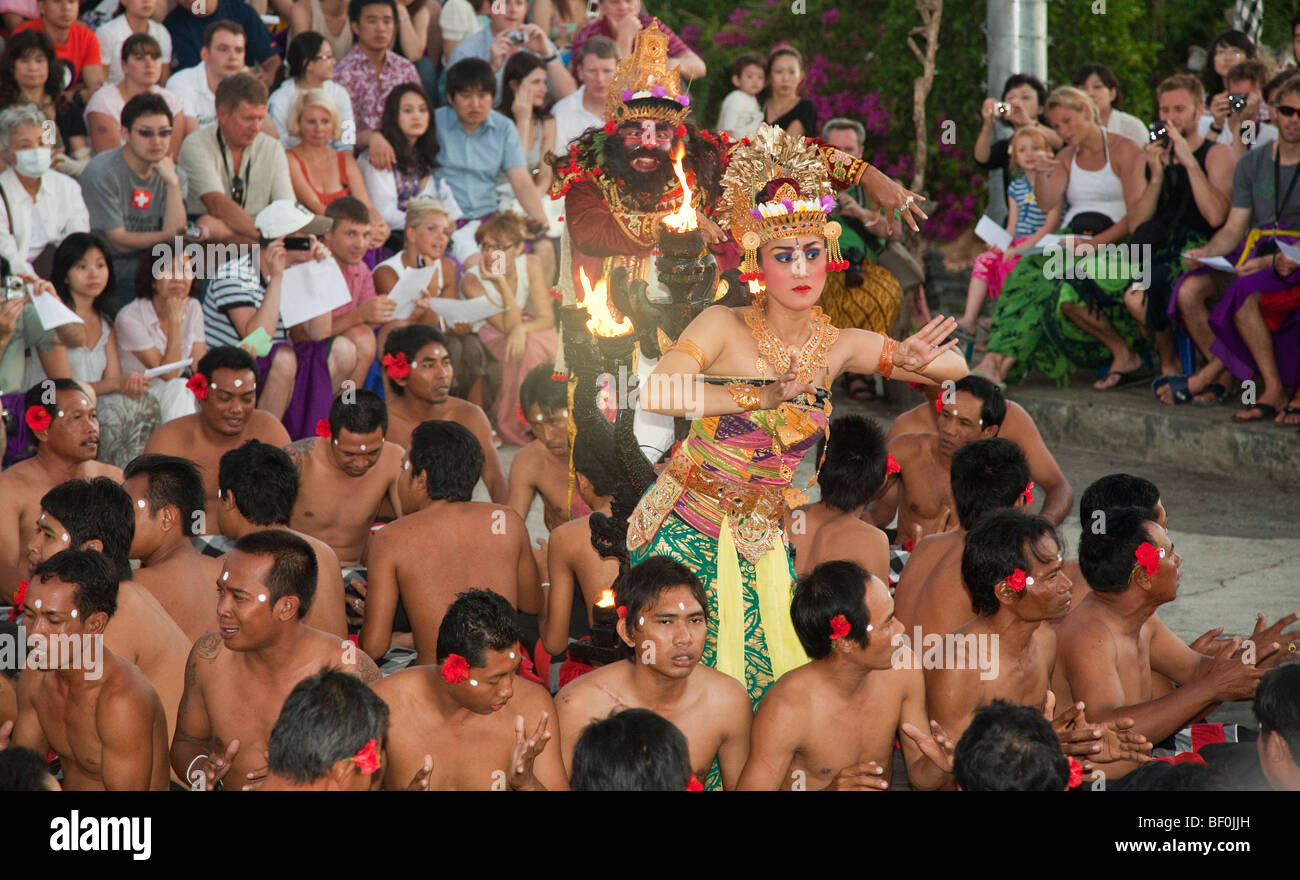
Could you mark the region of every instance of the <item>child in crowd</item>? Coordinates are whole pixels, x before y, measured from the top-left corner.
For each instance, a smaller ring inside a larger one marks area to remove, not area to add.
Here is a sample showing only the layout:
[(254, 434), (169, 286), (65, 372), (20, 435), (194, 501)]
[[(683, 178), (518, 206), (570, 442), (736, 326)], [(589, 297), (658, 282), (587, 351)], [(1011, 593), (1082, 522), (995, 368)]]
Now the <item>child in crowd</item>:
[(722, 104), (717, 124), (717, 129), (728, 133), (732, 138), (737, 139), (753, 134), (763, 120), (763, 111), (757, 99), (765, 84), (765, 66), (763, 57), (757, 53), (750, 52), (741, 55), (732, 65), (730, 78), (735, 89), (727, 95)]

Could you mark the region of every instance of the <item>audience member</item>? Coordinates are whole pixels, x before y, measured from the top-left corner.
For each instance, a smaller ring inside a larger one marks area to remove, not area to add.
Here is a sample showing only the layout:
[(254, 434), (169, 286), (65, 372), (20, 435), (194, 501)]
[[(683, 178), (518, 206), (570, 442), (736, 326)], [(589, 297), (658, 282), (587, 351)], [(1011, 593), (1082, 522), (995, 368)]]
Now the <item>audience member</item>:
[[(530, 9), (527, 0), (502, 0), (492, 5), (488, 25), (459, 42), (448, 58), (448, 69), (465, 59), (475, 58), (488, 63), (495, 76), (494, 93), (500, 92), (504, 84), (504, 75), (507, 62), (519, 53), (528, 52), (541, 61), (553, 97), (563, 97), (573, 92), (577, 85), (559, 57), (559, 51), (540, 26), (534, 23), (524, 23)], [(502, 105), (503, 112), (509, 112), (510, 106)]]
[[(1270, 76), (1268, 66), (1261, 61), (1252, 59), (1239, 62), (1231, 67), (1224, 77), (1227, 91), (1210, 97), (1210, 112), (1201, 116), (1198, 123), (1198, 133), (1207, 138), (1214, 138), (1217, 143), (1229, 145), (1235, 157), (1240, 158), (1248, 151), (1277, 139), (1279, 130), (1269, 122), (1269, 110), (1263, 99), (1263, 93)], [(1231, 99), (1244, 100), (1238, 109), (1233, 108)]]
[[(583, 43), (595, 36), (602, 36), (614, 40), (621, 58), (626, 58), (631, 54), (636, 34), (657, 20), (643, 10), (641, 0), (598, 0), (598, 17), (581, 27), (573, 37), (572, 47), (573, 59), (580, 59)], [(668, 38), (669, 66), (680, 67), (682, 76), (692, 79), (702, 79), (707, 73), (703, 60), (684, 43), (677, 34), (660, 21), (658, 26)]]
[[(376, 295), (386, 298), (402, 277), (412, 270), (431, 268), (433, 273), (419, 300), (407, 319), (391, 323), (393, 327), (414, 323), (430, 323), (449, 333), (443, 319), (428, 307), (427, 300), (433, 298), (456, 299), (459, 285), (457, 269), (453, 260), (445, 255), (450, 239), (452, 221), (442, 204), (430, 198), (415, 198), (407, 202), (404, 214), (403, 249), (374, 267), (373, 280)], [(477, 380), (471, 379), (471, 390), (476, 386), (477, 400), (462, 389), (460, 394), (481, 407), (483, 395), (481, 375)], [(448, 342), (448, 349), (454, 364), (461, 349), (461, 336), (457, 336), (454, 347)], [(461, 334), (472, 333), (471, 326), (465, 322), (453, 325)]]
[(156, 94), (164, 100), (170, 112), (172, 131), (168, 152), (173, 161), (178, 157), (181, 144), (185, 136), (197, 127), (197, 123), (185, 115), (183, 102), (177, 95), (159, 86), (160, 74), (160, 47), (151, 35), (136, 34), (126, 39), (121, 48), (124, 78), (101, 87), (91, 98), (85, 109), (86, 124), (90, 135), (92, 153), (99, 154), (119, 146), (123, 143), (121, 117), (126, 104), (137, 95)]
[(780, 127), (795, 136), (811, 136), (818, 130), (816, 126), (816, 107), (811, 100), (800, 94), (805, 75), (802, 54), (790, 45), (772, 50), (767, 60), (763, 98), (763, 122)]
[(361, 201), (349, 195), (331, 201), (324, 213), (334, 223), (323, 240), (338, 265), (347, 285), (351, 301), (331, 311), (330, 337), (347, 339), (355, 348), (355, 364), (350, 377), (354, 387), (360, 388), (365, 382), (375, 358), (377, 332), (392, 320), (396, 304), (389, 296), (377, 296), (371, 269), (362, 261), (375, 238), (371, 209)]
[(582, 84), (576, 91), (556, 101), (550, 110), (556, 127), (554, 152), (562, 154), (567, 151), (569, 144), (590, 128), (598, 128), (604, 125), (606, 97), (616, 69), (618, 51), (614, 41), (607, 37), (595, 36), (585, 42), (577, 66), (579, 79)]
[[(294, 64), (294, 45), (305, 37), (309, 41), (301, 45), (304, 51), (300, 58), (310, 60), (327, 55), (333, 62), (343, 58), (351, 49), (355, 40), (348, 14), (348, 0), (295, 0), (290, 16), (290, 32), (292, 36), (286, 60), (290, 79), (299, 76), (304, 68)], [(330, 48), (330, 53), (323, 53), (322, 48), (326, 45)]]
[(160, 81), (166, 81), (171, 72), (173, 55), (171, 36), (168, 30), (155, 16), (164, 0), (124, 0), (120, 4), (121, 13), (96, 29), (95, 34), (100, 45), (102, 65), (107, 69), (107, 83), (119, 83), (124, 77), (122, 50), (125, 41), (133, 35), (146, 35), (152, 37), (160, 48), (161, 73)]
[[(356, 125), (350, 94), (333, 77), (337, 58), (329, 42), (320, 33), (309, 31), (295, 37), (287, 52), (287, 75), (284, 81), (270, 96), (268, 102), (268, 114), (279, 132), (282, 145), (287, 149), (297, 145), (301, 139), (299, 135), (290, 132), (289, 117), (301, 93), (315, 89), (323, 89), (333, 101), (338, 111), (341, 133), (329, 143), (334, 150), (353, 152), (356, 142)], [(299, 0), (296, 9), (319, 0)]]
[(402, 230), (406, 224), (404, 213), (411, 199), (435, 198), (443, 205), (452, 223), (462, 215), (448, 184), (435, 178), (434, 169), (438, 167), (439, 144), (427, 95), (417, 84), (404, 83), (392, 88), (385, 101), (379, 133), (395, 154), (391, 166), (381, 171), (372, 164), (370, 152), (358, 159), (367, 190), (377, 211), (394, 232)]
[(48, 278), (54, 250), (71, 233), (89, 231), (89, 216), (78, 181), (51, 168), (52, 150), (43, 137), (45, 118), (34, 106), (8, 107), (0, 113), (0, 157), (7, 168), (0, 176), (0, 192), (4, 198), (4, 218), (0, 220), (0, 257), (9, 261), (11, 269)]
[(588, 21), (587, 8), (578, 0), (535, 0), (530, 6), (532, 21), (537, 24), (564, 56), (563, 60), (567, 65), (569, 52), (577, 29)]
[(1012, 127), (1014, 132), (1028, 125), (1040, 130), (1047, 139), (1053, 151), (1060, 149), (1063, 143), (1060, 135), (1042, 122), (1043, 109), (1048, 97), (1047, 89), (1039, 79), (1029, 74), (1013, 74), (1004, 85), (1000, 99), (986, 98), (981, 106), (982, 126), (973, 149), (973, 156), (980, 167), (990, 171), (1007, 170), (1011, 158), (1010, 137), (993, 140), (995, 130), (994, 123), (1000, 121)]
[(72, 176), (78, 175), (91, 155), (82, 109), (67, 95), (63, 87), (64, 63), (55, 56), (54, 48), (46, 35), (38, 31), (28, 31), (10, 37), (0, 61), (0, 109), (30, 105), (39, 110), (43, 119), (55, 122), (53, 142), (42, 141), (54, 150), (53, 162), (57, 170)]
[[(34, 304), (22, 298), (10, 298), (0, 304), (0, 393), (3, 397), (3, 408), (12, 412), (26, 412), (23, 405), (24, 381), (27, 366), (26, 353), (31, 350), (47, 375), (65, 379), (71, 374), (65, 346), (77, 346), (84, 343), (84, 327), (74, 324), (67, 324), (53, 330), (44, 330)], [(4, 449), (4, 464), (9, 465), (26, 455), (21, 427), (15, 436), (5, 437), (13, 452)], [(49, 282), (32, 275), (22, 275), (22, 279), (33, 286), (33, 293), (52, 294), (56, 291)]]
[(208, 25), (204, 32), (200, 62), (194, 66), (178, 70), (166, 81), (167, 90), (180, 99), (186, 116), (194, 121), (194, 128), (209, 127), (217, 122), (216, 93), (221, 82), (246, 70), (244, 59), (245, 33), (236, 21), (218, 20)]
[(134, 298), (118, 312), (115, 321), (120, 359), (124, 369), (139, 373), (188, 360), (193, 363), (152, 377), (148, 381), (148, 392), (159, 400), (163, 422), (196, 413), (197, 401), (183, 376), (193, 372), (192, 364), (197, 364), (207, 351), (202, 310), (192, 268), (185, 259), (173, 260), (165, 253), (155, 261), (140, 260), (134, 274)]
[(180, 0), (167, 14), (162, 22), (172, 37), (175, 66), (178, 70), (193, 67), (202, 61), (201, 48), (207, 47), (211, 23), (225, 21), (238, 25), (247, 39), (248, 62), (264, 85), (269, 88), (281, 60), (272, 47), (267, 27), (251, 4), (233, 0)]
[(394, 38), (397, 16), (395, 0), (349, 0), (348, 13), (351, 27), (356, 39), (353, 47), (335, 66), (335, 81), (349, 93), (357, 124), (356, 149), (367, 151), (370, 165), (381, 170), (389, 170), (395, 160), (394, 147), (379, 130), (387, 96), (397, 86), (404, 83), (419, 85), (419, 77), (412, 62), (389, 50)]
[(93, 30), (78, 21), (79, 7), (77, 0), (36, 0), (41, 17), (23, 23), (13, 30), (14, 35), (29, 31), (42, 32), (48, 36), (59, 58), (68, 64), (72, 73), (72, 83), (82, 82), (83, 97), (94, 93), (105, 81), (106, 73), (98, 40)]
[[(504, 66), (499, 106), (501, 111), (512, 119), (518, 132), (525, 159), (526, 168), (541, 199), (548, 193), (553, 172), (552, 166), (542, 161), (542, 156), (556, 151), (555, 120), (544, 108), (547, 98), (547, 91), (545, 70), (539, 59), (529, 53), (517, 53)], [(497, 181), (500, 209), (521, 212), (521, 205), (513, 194), (510, 182), (502, 172)]]
[(446, 0), (438, 17), (438, 29), (441, 40), (441, 67), (449, 67), (449, 57), (461, 41), (485, 26), (484, 21), (480, 19), (474, 6), (467, 0)]
[(730, 73), (730, 80), (734, 88), (723, 100), (715, 129), (728, 133), (735, 141), (754, 133), (765, 120), (763, 109), (758, 102), (758, 96), (763, 92), (766, 85), (766, 65), (762, 56), (755, 52), (745, 52), (733, 62)]
[(1110, 68), (1104, 64), (1093, 62), (1085, 64), (1076, 70), (1072, 78), (1073, 85), (1089, 95), (1097, 109), (1102, 127), (1128, 138), (1144, 148), (1149, 142), (1147, 125), (1137, 118), (1118, 109), (1123, 101), (1118, 79)]

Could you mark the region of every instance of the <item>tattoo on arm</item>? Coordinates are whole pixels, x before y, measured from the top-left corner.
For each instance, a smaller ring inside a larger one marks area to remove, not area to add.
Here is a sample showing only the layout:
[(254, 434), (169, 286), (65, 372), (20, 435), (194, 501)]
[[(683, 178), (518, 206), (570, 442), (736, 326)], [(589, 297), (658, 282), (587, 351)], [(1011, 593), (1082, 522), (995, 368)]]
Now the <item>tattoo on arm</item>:
[(293, 442), (284, 448), (293, 462), (296, 469), (301, 471), (303, 463), (309, 453), (314, 443), (315, 438), (304, 438)]
[(195, 652), (197, 656), (203, 658), (206, 662), (210, 664), (214, 662), (221, 647), (221, 640), (219, 635), (215, 632), (208, 632), (201, 637), (195, 647)]

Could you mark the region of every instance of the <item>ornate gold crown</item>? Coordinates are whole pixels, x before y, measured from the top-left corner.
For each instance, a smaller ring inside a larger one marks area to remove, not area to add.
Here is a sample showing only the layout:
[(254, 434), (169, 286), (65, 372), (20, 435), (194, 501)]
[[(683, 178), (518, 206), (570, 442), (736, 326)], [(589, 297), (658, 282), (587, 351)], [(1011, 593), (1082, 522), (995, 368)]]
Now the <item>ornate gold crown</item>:
[(680, 92), (680, 70), (676, 67), (668, 68), (668, 38), (660, 29), (658, 19), (654, 19), (650, 25), (643, 29), (635, 36), (632, 54), (618, 62), (606, 99), (606, 118), (617, 125), (625, 120), (647, 118), (666, 121), (676, 125), (684, 119), (688, 112), (690, 97)]
[(790, 135), (780, 128), (763, 123), (754, 135), (733, 150), (722, 181), (723, 193), (719, 222), (723, 228), (729, 229), (744, 250), (741, 280), (759, 280), (757, 249), (767, 241), (804, 235), (824, 236), (828, 242), (829, 267), (836, 272), (846, 267), (838, 248), (840, 224), (827, 218), (836, 205), (828, 172), (820, 150), (803, 138)]

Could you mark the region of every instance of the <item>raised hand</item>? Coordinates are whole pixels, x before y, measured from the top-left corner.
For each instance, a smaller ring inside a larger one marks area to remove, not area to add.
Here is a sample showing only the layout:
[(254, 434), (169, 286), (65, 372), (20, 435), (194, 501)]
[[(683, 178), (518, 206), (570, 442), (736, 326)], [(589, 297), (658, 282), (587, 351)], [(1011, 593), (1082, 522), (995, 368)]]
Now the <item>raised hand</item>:
[(240, 740), (232, 739), (224, 753), (207, 756), (205, 760), (199, 762), (190, 769), (188, 782), (192, 785), (196, 782), (201, 781), (205, 791), (213, 791), (216, 785), (229, 771), (240, 746)]
[(921, 373), (928, 365), (945, 352), (954, 349), (959, 341), (955, 338), (943, 343), (956, 327), (956, 319), (952, 317), (936, 316), (912, 336), (900, 342), (894, 351), (892, 357), (895, 366), (913, 373)]
[(869, 203), (885, 224), (887, 230), (891, 235), (895, 221), (892, 213), (896, 210), (901, 212), (902, 220), (914, 231), (920, 232), (916, 220), (925, 220), (929, 218), (921, 209), (919, 203), (924, 197), (908, 190), (873, 166), (869, 166), (862, 176), (861, 182), (869, 197)]
[(1300, 619), (1300, 613), (1291, 613), (1280, 618), (1270, 626), (1266, 626), (1266, 616), (1259, 611), (1254, 629), (1250, 638), (1255, 644), (1257, 653), (1256, 660), (1257, 664), (1264, 668), (1270, 668), (1284, 660), (1295, 656), (1295, 651), (1289, 649), (1288, 645), (1300, 640), (1300, 633), (1284, 634), (1285, 629)]
[(552, 735), (547, 728), (549, 713), (543, 712), (536, 730), (526, 739), (523, 715), (516, 715), (515, 728), (516, 740), (512, 751), (510, 771), (508, 778), (508, 786), (513, 790), (537, 787), (538, 783), (533, 773), (533, 764), (535, 759), (545, 748)]
[(849, 791), (883, 791), (889, 789), (889, 783), (884, 777), (884, 768), (874, 761), (851, 765), (842, 769), (824, 790)]
[(901, 727), (902, 732), (914, 741), (923, 754), (934, 764), (946, 773), (953, 773), (955, 746), (937, 721), (930, 720), (931, 733), (927, 735), (910, 723), (904, 723)]
[(792, 347), (789, 352), (791, 367), (788, 371), (773, 382), (763, 386), (759, 389), (760, 409), (774, 409), (781, 403), (805, 393), (816, 394), (815, 386), (805, 382), (799, 382), (794, 366), (797, 362), (798, 352)]

